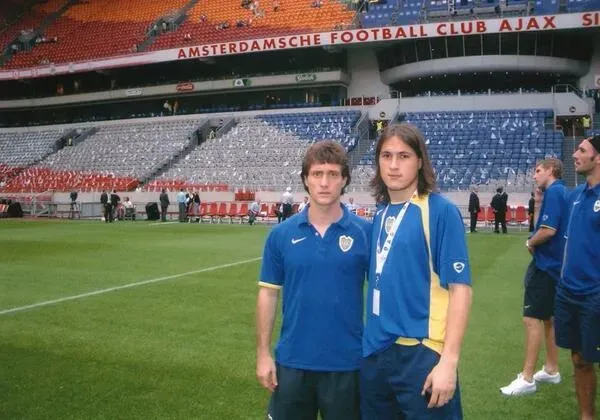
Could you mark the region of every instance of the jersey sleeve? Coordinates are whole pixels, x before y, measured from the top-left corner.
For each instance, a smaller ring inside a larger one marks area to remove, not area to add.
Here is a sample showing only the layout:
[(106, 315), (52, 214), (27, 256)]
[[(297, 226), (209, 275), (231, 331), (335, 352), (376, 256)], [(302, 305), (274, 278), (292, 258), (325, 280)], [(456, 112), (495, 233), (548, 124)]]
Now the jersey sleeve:
[(436, 233), (432, 232), (432, 249), (434, 270), (439, 276), (441, 286), (447, 288), (449, 284), (455, 283), (471, 285), (471, 274), (463, 222), (462, 217), (457, 207), (449, 203), (441, 210), (435, 227)]
[(557, 230), (560, 225), (562, 216), (564, 212), (564, 203), (561, 196), (562, 192), (561, 190), (552, 188), (547, 190), (544, 196), (545, 203), (544, 204), (544, 213), (540, 215), (540, 227), (544, 227)]
[(279, 289), (283, 286), (284, 274), (281, 249), (278, 245), (277, 236), (277, 231), (273, 229), (270, 233), (265, 244), (263, 255), (261, 271), (259, 282), (259, 286)]

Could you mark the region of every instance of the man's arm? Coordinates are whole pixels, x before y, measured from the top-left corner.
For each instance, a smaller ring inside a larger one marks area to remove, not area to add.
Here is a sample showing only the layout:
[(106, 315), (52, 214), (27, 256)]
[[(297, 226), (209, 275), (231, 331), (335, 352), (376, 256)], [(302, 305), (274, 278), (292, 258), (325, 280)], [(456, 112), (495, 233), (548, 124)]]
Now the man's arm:
[(541, 245), (549, 240), (556, 234), (556, 230), (552, 228), (545, 226), (541, 226), (527, 242), (530, 249), (533, 249), (538, 246)]
[(273, 392), (277, 385), (277, 381), (275, 364), (271, 352), (271, 344), (272, 334), (276, 317), (277, 304), (279, 293), (279, 288), (263, 286), (259, 289), (257, 301), (256, 314), (256, 330), (257, 336), (256, 340), (257, 352), (257, 359), (256, 372), (258, 380), (263, 386)]
[(422, 395), (429, 391), (431, 392), (430, 401), (428, 407), (430, 408), (443, 406), (452, 398), (456, 390), (457, 378), (457, 371), (461, 348), (468, 322), (472, 298), (472, 290), (470, 286), (465, 284), (449, 284), (449, 301), (447, 315), (445, 340), (443, 350), (439, 361), (427, 378), (424, 385)]

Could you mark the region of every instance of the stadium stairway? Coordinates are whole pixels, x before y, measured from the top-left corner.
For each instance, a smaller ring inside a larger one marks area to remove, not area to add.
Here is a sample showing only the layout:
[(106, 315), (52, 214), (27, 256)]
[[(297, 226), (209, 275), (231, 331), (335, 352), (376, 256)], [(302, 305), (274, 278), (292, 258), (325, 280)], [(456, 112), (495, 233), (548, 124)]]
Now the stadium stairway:
[[(174, 13), (179, 17), (176, 22), (174, 32), (188, 19), (188, 12), (197, 4), (199, 0), (191, 0)], [(150, 30), (146, 36), (143, 42), (139, 43), (137, 50), (138, 52), (142, 52), (152, 45), (159, 36), (160, 38), (161, 32), (159, 31), (153, 34)], [(162, 22), (161, 17), (156, 23), (158, 28)]]
[[(60, 7), (55, 11), (50, 13), (45, 16), (38, 25), (32, 28), (34, 37), (43, 34), (45, 30), (69, 9), (76, 0), (55, 0), (49, 3), (48, 7)], [(14, 53), (11, 48), (11, 45), (19, 40), (19, 35), (20, 29), (16, 32), (13, 31), (25, 24), (25, 19), (22, 25), (17, 24), (5, 31), (0, 36), (0, 46), (4, 45), (4, 50), (0, 58), (0, 66), (4, 65), (7, 62), (13, 57)], [(10, 39), (11, 34), (14, 34), (14, 38)]]
[(186, 156), (199, 144), (202, 144), (196, 133), (201, 132), (207, 132), (210, 128), (210, 120), (204, 120), (194, 131), (193, 140), (179, 152), (171, 156), (169, 160), (165, 162), (162, 166), (147, 176), (140, 180), (140, 184), (144, 185), (151, 181), (156, 179), (166, 172)]

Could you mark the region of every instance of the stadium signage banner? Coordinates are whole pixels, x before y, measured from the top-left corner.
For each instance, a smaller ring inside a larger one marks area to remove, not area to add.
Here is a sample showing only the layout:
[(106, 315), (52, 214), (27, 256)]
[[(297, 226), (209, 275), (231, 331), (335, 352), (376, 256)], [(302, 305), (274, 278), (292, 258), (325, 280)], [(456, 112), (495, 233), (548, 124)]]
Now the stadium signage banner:
[(193, 91), (194, 89), (194, 84), (191, 82), (179, 82), (176, 86), (176, 91), (181, 92), (186, 92)]
[(59, 64), (25, 69), (0, 71), (0, 80), (23, 79), (128, 66), (132, 66), (189, 59), (258, 52), (262, 52), (334, 45), (357, 45), (375, 42), (390, 42), (399, 40), (480, 34), (529, 32), (554, 30), (596, 28), (600, 26), (600, 12), (590, 12), (537, 16), (443, 22), (339, 31), (271, 37), (267, 38), (235, 41), (193, 46), (128, 55), (84, 62)]
[(296, 75), (296, 82), (300, 83), (307, 82), (315, 82), (317, 79), (317, 75), (313, 73), (307, 73), (303, 74), (300, 74)]
[(251, 80), (249, 79), (245, 79), (234, 79), (233, 82), (233, 86), (236, 87), (246, 87), (251, 86)]
[(143, 90), (139, 88), (134, 88), (136, 89), (127, 89), (125, 92), (125, 96), (129, 96), (127, 97), (134, 96), (140, 96), (143, 94)]

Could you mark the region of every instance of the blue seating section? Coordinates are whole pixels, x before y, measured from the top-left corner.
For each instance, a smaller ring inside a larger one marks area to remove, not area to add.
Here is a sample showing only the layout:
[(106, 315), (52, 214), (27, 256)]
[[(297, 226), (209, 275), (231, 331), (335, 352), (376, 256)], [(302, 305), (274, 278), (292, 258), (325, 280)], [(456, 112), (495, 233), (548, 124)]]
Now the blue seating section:
[[(369, 7), (369, 12), (362, 15), (361, 22), (364, 28), (382, 27), (382, 26), (415, 24), (420, 22), (420, 17), (422, 13), (444, 11), (448, 10), (448, 0), (389, 0), (384, 4), (374, 4)], [(567, 12), (571, 13), (587, 11), (600, 10), (600, 0), (567, 0)], [(559, 13), (559, 0), (535, 0), (534, 15), (542, 15)], [(474, 0), (457, 0), (455, 6), (457, 10), (465, 9), (469, 10), (477, 6)], [(499, 0), (483, 0), (479, 2), (479, 7), (492, 8), (500, 4)], [(510, 0), (509, 5), (513, 6), (519, 4), (527, 5), (527, 0)], [(467, 20), (468, 15), (462, 15)]]
[[(551, 156), (561, 157), (562, 144), (564, 137), (562, 132), (544, 129), (544, 119), (552, 114), (552, 110), (507, 110), (502, 111), (444, 112), (406, 114), (405, 122), (412, 123), (421, 129), (427, 139), (429, 154), (435, 169), (438, 188), (444, 191), (451, 190), (466, 190), (471, 185), (485, 185), (496, 182), (506, 184), (519, 176), (523, 178), (539, 159)], [(360, 164), (372, 165), (374, 161), (374, 143), (367, 153), (361, 159)]]
[(568, 12), (580, 12), (596, 10), (600, 10), (600, 0), (568, 0), (567, 6)]
[(347, 151), (351, 151), (355, 146), (359, 137), (353, 133), (353, 127), (357, 122), (361, 115), (361, 111), (338, 111), (336, 112), (327, 112), (278, 114), (262, 115), (257, 117), (287, 133), (288, 132), (307, 140), (313, 142), (326, 139), (339, 141), (345, 147)]
[(558, 13), (559, 9), (559, 4), (558, 0), (536, 0), (535, 5), (535, 13), (539, 15), (554, 14)]

